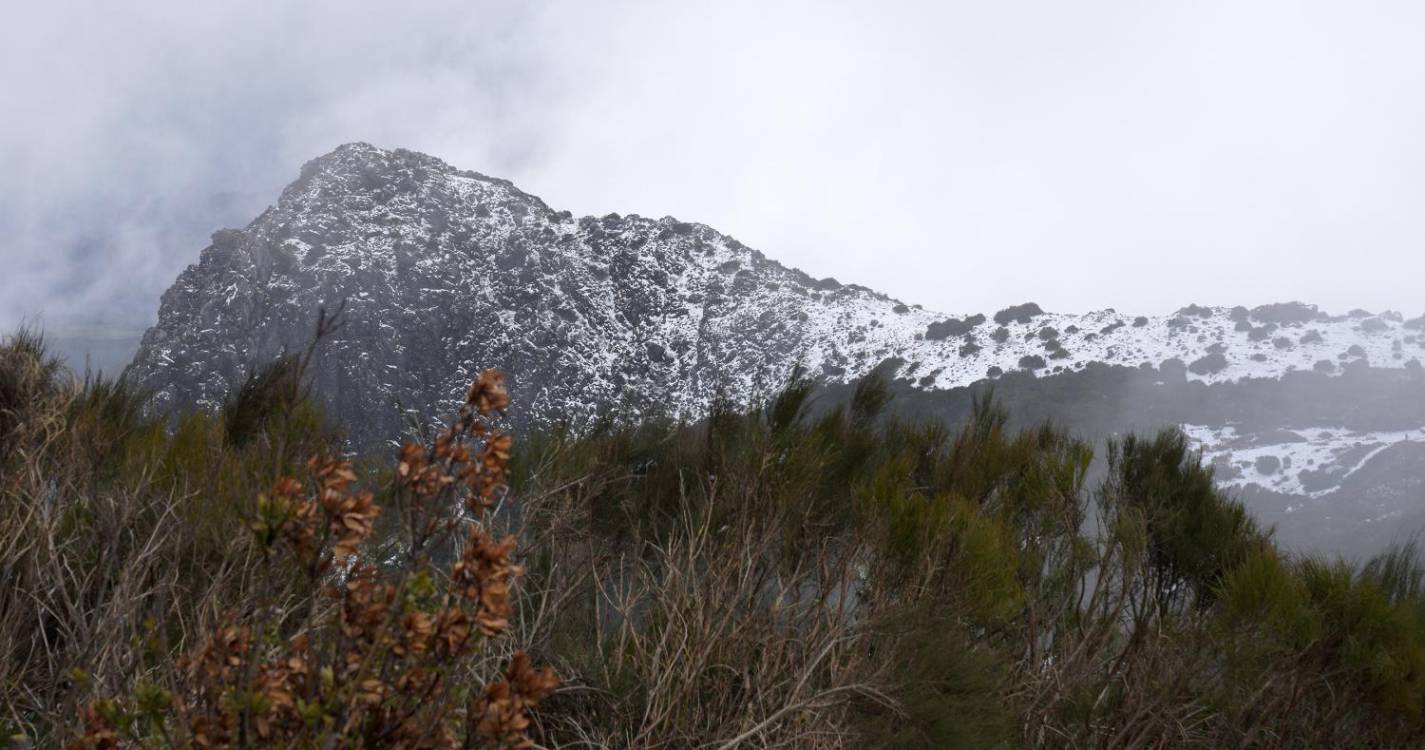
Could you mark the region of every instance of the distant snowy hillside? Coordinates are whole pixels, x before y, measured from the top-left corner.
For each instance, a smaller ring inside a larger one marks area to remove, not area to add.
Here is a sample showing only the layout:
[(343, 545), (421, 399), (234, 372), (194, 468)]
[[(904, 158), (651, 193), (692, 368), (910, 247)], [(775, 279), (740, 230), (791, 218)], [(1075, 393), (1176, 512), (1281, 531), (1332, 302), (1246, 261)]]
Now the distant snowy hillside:
[(1233, 427), (1213, 428), (1186, 424), (1184, 430), (1201, 448), (1204, 458), (1217, 467), (1216, 476), (1220, 484), (1243, 488), (1254, 485), (1280, 493), (1316, 499), (1340, 489), (1343, 484), (1373, 458), (1394, 445), (1407, 442), (1425, 444), (1425, 426), (1418, 429), (1364, 432), (1340, 427), (1274, 430), (1267, 434), (1241, 434)]

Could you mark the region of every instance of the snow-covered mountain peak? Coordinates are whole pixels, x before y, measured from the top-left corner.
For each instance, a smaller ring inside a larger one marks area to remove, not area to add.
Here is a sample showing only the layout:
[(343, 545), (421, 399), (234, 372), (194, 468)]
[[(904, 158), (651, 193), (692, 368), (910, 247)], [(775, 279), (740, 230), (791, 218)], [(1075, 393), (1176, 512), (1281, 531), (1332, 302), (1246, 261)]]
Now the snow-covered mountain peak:
[(653, 412), (695, 417), (720, 395), (745, 401), (779, 386), (797, 365), (827, 381), (847, 381), (882, 366), (924, 389), (952, 388), (1019, 369), (1044, 374), (1082, 369), (1093, 363), (1160, 368), (1166, 376), (1216, 382), (1306, 370), (1333, 372), (1365, 362), (1378, 366), (1418, 366), (1425, 353), (1425, 326), (1397, 315), (1331, 317), (1305, 305), (1270, 305), (1249, 310), (1190, 306), (1171, 316), (1135, 317), (1108, 310), (1079, 315), (1047, 313), (1028, 303), (991, 314), (944, 316), (869, 290), (789, 269), (706, 225), (633, 215), (574, 218), (503, 180), (457, 169), (429, 155), (353, 142), (310, 162), (274, 205), (243, 230), (225, 230), (164, 296), (159, 323), (147, 333), (129, 375), (155, 392), (159, 406), (214, 405), (252, 366), (305, 343), (319, 308), (347, 301), (346, 328), (323, 348), (317, 374), (319, 389), (365, 429), (359, 440), (386, 439), (402, 429), (403, 412), (440, 413), (480, 368), (494, 365), (511, 373), (516, 399), (532, 417), (587, 421), (603, 414), (626, 418)]

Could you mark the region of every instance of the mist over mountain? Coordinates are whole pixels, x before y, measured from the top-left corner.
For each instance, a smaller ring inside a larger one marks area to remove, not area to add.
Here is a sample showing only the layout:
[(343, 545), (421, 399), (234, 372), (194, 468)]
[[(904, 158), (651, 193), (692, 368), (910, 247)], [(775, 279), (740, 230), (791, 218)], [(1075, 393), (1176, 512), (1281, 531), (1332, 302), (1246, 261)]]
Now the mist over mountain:
[(1099, 438), (1125, 430), (1182, 424), (1218, 469), (1219, 480), (1243, 489), (1255, 512), (1280, 527), (1289, 545), (1343, 547), (1369, 525), (1371, 540), (1425, 520), (1412, 514), (1422, 490), (1402, 477), (1424, 475), (1419, 446), (1425, 444), (1425, 318), (1392, 312), (1332, 315), (1300, 302), (1227, 308), (1190, 305), (1172, 315), (1148, 317), (1108, 310), (1079, 315), (1046, 312), (1032, 302), (968, 315), (932, 312), (850, 283), (810, 277), (702, 224), (629, 215), (576, 218), (502, 180), (458, 169), (430, 156), (356, 143), (309, 162), (274, 205), (241, 230), (223, 230), (164, 295), (157, 324), (146, 333), (126, 376), (153, 394), (157, 409), (213, 408), (257, 366), (309, 344), (319, 311), (343, 305), (344, 326), (317, 349), (313, 379), (358, 447), (384, 446), (458, 402), (474, 374), (491, 365), (504, 369), (531, 425), (558, 419), (581, 429), (604, 419), (631, 421), (652, 415), (696, 420), (719, 398), (745, 404), (775, 391), (798, 369), (832, 389), (877, 370), (895, 382), (901, 408), (926, 418), (959, 419), (973, 396), (993, 385), (999, 398), (1021, 419), (1051, 418)]

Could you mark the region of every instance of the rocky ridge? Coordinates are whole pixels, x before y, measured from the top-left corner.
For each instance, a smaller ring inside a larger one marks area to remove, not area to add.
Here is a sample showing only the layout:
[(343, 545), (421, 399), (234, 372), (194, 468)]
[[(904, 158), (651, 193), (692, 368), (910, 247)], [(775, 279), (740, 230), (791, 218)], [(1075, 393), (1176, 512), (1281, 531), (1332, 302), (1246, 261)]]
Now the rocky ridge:
[(496, 365), (510, 373), (514, 398), (529, 418), (585, 425), (602, 418), (632, 419), (651, 414), (693, 419), (719, 397), (744, 402), (782, 385), (796, 366), (827, 382), (848, 382), (881, 365), (924, 390), (947, 389), (1026, 368), (1040, 374), (1078, 371), (1094, 362), (1155, 369), (1208, 383), (1275, 377), (1305, 369), (1330, 374), (1361, 366), (1417, 368), (1425, 357), (1425, 319), (1358, 311), (1336, 317), (1297, 303), (1245, 309), (1190, 306), (1171, 316), (1136, 317), (1107, 310), (1080, 315), (1046, 313), (1031, 303), (988, 314), (944, 316), (855, 285), (810, 277), (701, 224), (631, 215), (575, 218), (502, 180), (454, 168), (430, 155), (348, 143), (308, 164), (273, 206), (242, 230), (222, 230), (163, 297), (158, 324), (146, 332), (127, 376), (153, 393), (158, 408), (213, 407), (256, 365), (307, 344), (319, 309), (345, 301), (345, 327), (320, 348), (314, 382), (361, 445), (389, 441), (427, 414), (442, 414), (479, 369)]

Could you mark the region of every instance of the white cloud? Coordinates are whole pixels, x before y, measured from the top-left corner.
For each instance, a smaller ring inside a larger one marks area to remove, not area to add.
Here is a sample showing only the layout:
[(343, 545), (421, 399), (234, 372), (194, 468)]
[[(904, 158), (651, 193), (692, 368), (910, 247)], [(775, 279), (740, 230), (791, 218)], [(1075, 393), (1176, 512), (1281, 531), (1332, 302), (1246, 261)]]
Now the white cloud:
[(0, 137), (0, 250), (9, 273), (0, 278), (0, 326), (27, 316), (148, 319), (159, 295), (217, 227), (243, 224), (272, 200), (305, 160), (352, 139), (428, 151), (460, 166), (505, 177), (575, 213), (671, 214), (711, 224), (784, 262), (948, 311), (988, 311), (1028, 298), (1054, 309), (1169, 310), (1187, 302), (1247, 304), (1299, 297), (1335, 309), (1359, 306), (1421, 312), (1425, 129), (1425, 7), (1412, 3), (1098, 3), (572, 2), (253, 3), (229, 2), (39, 3), (10, 10), (0, 37), (0, 86), (7, 99)]

